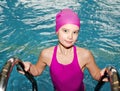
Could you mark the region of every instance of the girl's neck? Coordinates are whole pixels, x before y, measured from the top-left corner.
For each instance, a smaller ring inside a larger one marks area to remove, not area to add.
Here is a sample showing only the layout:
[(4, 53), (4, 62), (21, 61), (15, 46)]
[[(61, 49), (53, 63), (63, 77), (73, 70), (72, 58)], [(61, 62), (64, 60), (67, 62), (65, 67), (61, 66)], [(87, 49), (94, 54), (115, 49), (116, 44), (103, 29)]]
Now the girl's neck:
[(73, 46), (72, 46), (68, 48), (65, 47), (60, 44), (58, 46), (58, 52), (62, 54), (66, 55), (70, 53), (73, 53)]

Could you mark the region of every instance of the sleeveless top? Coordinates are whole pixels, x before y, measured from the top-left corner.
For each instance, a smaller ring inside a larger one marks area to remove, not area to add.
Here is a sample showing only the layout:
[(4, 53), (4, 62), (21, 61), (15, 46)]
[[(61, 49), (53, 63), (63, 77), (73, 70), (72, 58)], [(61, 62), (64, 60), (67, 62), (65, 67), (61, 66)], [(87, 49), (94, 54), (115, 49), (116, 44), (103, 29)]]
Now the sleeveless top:
[(50, 67), (50, 73), (51, 77), (55, 90), (56, 91), (84, 91), (84, 86), (83, 81), (84, 75), (80, 68), (80, 66), (79, 66), (77, 57), (76, 48), (74, 45), (73, 49), (74, 47), (74, 56), (73, 61), (69, 64), (63, 64), (59, 63), (56, 57), (58, 56), (56, 56), (57, 54), (57, 46), (55, 46), (53, 55), (52, 60)]

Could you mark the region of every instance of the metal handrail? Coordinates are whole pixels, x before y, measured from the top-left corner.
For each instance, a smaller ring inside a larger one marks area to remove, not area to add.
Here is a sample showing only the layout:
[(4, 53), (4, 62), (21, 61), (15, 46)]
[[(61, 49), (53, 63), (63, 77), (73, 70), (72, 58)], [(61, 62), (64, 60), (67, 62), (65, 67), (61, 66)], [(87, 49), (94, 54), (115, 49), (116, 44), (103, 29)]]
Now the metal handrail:
[(20, 60), (16, 58), (10, 58), (3, 67), (0, 73), (0, 91), (6, 91), (7, 84), (10, 76), (10, 72), (11, 73), (14, 66), (17, 65), (17, 68), (19, 65), (19, 69), (21, 66), (21, 69), (25, 72), (25, 76), (29, 79), (32, 84), (32, 91), (38, 91), (37, 87), (37, 83), (33, 76), (29, 73), (25, 71), (23, 67), (24, 67), (24, 66)]
[(114, 67), (110, 66), (109, 68), (108, 66), (106, 70), (109, 76), (109, 80), (111, 87), (111, 91), (120, 91), (120, 77), (118, 73), (118, 72)]
[(103, 80), (104, 78), (108, 78), (108, 80), (110, 83), (111, 91), (120, 91), (120, 77), (117, 70), (116, 71), (115, 67), (109, 66), (108, 68), (107, 66), (105, 73), (103, 77), (101, 77), (101, 78), (97, 85), (96, 86), (94, 91), (100, 91), (101, 87), (103, 86), (105, 82)]

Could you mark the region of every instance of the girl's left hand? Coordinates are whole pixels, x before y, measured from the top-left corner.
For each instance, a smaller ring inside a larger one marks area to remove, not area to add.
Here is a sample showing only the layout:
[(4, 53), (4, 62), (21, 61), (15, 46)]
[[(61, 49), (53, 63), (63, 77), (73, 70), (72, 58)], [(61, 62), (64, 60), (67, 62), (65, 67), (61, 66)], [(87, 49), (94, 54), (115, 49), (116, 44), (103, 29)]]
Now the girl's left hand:
[(103, 69), (102, 69), (100, 73), (102, 78), (102, 76), (106, 76), (105, 77), (102, 81), (107, 82), (109, 81), (107, 75), (106, 71), (107, 73), (106, 68), (105, 68)]

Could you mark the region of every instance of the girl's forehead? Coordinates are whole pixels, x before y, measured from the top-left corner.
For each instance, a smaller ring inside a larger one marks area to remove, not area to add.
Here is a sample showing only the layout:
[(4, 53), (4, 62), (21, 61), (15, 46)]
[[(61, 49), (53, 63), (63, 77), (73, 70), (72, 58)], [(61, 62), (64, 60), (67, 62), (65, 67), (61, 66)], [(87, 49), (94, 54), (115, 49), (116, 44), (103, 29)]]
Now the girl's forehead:
[(79, 30), (79, 27), (73, 24), (66, 24), (61, 27), (62, 29), (75, 30)]

